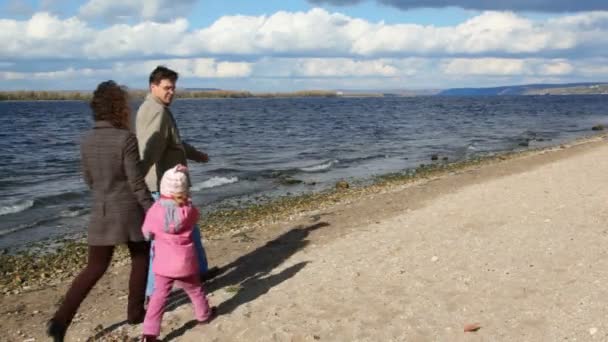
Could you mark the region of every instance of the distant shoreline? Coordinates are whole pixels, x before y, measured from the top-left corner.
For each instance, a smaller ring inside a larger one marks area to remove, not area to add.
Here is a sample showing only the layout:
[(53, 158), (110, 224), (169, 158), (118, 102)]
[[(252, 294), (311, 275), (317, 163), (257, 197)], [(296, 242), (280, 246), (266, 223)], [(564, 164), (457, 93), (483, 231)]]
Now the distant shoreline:
[[(376, 93), (370, 92), (359, 92), (346, 93), (338, 91), (311, 91), (254, 93), (246, 91), (178, 91), (176, 99), (235, 99), (256, 98), (260, 99), (279, 98), (301, 98), (305, 97), (328, 98), (389, 98), (402, 97), (406, 98), (435, 96), (440, 97), (476, 97), (525, 96), (565, 96), (588, 95), (608, 95), (608, 85), (604, 88), (586, 88), (582, 87), (523, 90), (519, 89), (515, 92), (504, 91), (500, 93), (488, 93), (472, 91), (468, 89), (457, 89), (436, 93), (422, 93), (418, 94), (406, 93), (380, 92)], [(20, 91), (0, 92), (0, 102), (39, 101), (90, 101), (93, 92), (75, 91)], [(139, 90), (135, 91), (129, 91), (130, 97), (135, 100), (143, 100), (147, 92)]]
[[(335, 97), (340, 96), (339, 92), (332, 91), (316, 90), (290, 92), (264, 93), (254, 93), (246, 91), (232, 91), (220, 90), (200, 91), (178, 90), (175, 96), (179, 99), (232, 98), (280, 98), (303, 97)], [(91, 99), (92, 95), (92, 91), (87, 92), (85, 91), (5, 91), (0, 93), (0, 101), (87, 101)], [(130, 97), (134, 99), (143, 99), (146, 95), (148, 91), (140, 90), (129, 90)], [(381, 94), (357, 94), (357, 96), (381, 96)]]
[[(275, 98), (312, 97), (405, 97), (430, 96), (512, 96), (527, 95), (532, 96), (555, 95), (608, 95), (608, 82), (595, 82), (591, 83), (543, 84), (533, 84), (478, 88), (419, 89), (415, 90), (409, 89), (369, 89), (365, 90), (347, 89), (325, 90), (307, 90), (288, 92), (258, 92), (227, 90), (212, 88), (182, 88), (177, 90), (176, 94), (177, 98), (192, 99), (207, 98)], [(19, 90), (15, 91), (0, 91), (0, 101), (75, 100), (85, 101), (90, 100), (93, 91), (63, 90), (50, 91), (36, 90)], [(149, 91), (142, 89), (128, 89), (130, 96), (134, 99), (143, 99)]]

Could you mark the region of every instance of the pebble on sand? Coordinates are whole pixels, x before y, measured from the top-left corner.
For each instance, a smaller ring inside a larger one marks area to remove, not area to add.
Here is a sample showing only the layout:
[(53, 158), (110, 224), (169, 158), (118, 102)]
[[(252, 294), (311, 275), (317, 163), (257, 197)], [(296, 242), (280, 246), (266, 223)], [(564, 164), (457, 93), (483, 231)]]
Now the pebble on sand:
[(464, 332), (474, 332), (478, 331), (481, 327), (482, 326), (478, 323), (472, 323), (470, 324), (465, 324), (464, 328)]
[(336, 184), (336, 189), (348, 189), (350, 186), (348, 182), (344, 181), (338, 181)]

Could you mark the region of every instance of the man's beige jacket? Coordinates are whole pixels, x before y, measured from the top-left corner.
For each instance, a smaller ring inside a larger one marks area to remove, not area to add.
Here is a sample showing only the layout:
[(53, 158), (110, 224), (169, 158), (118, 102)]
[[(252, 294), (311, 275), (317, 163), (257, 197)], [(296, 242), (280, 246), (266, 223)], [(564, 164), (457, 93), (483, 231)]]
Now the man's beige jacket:
[(178, 164), (188, 165), (186, 159), (192, 159), (196, 153), (196, 149), (181, 140), (179, 132), (174, 118), (168, 107), (166, 106), (152, 94), (148, 94), (145, 100), (139, 108), (137, 114), (135, 122), (136, 134), (138, 140), (139, 152), (142, 159), (142, 168), (146, 173), (145, 182), (151, 192), (155, 192), (159, 191), (160, 180), (165, 171)]

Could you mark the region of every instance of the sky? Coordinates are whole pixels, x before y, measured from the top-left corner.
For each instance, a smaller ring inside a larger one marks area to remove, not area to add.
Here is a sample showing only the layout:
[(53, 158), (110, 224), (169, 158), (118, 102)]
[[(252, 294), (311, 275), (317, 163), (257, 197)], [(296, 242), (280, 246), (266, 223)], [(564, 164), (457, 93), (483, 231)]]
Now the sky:
[(169, 66), (180, 74), (178, 87), (216, 88), (260, 92), (273, 92), (320, 89), (370, 90), (395, 89), (437, 89), (459, 87), (481, 87), (535, 83), (608, 82), (608, 0), (300, 0), (83, 0), (0, 0), (0, 90), (90, 90), (104, 80), (112, 79), (131, 88), (146, 89), (149, 72), (157, 65)]

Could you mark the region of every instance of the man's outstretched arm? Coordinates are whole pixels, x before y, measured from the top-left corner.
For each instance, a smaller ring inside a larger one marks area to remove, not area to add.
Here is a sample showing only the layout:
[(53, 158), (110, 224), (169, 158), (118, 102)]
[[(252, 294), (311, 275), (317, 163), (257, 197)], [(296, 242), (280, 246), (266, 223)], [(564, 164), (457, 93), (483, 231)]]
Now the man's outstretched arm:
[(199, 151), (194, 147), (186, 142), (182, 142), (186, 155), (187, 159), (192, 160), (196, 162), (200, 162), (205, 163), (209, 161), (209, 158), (207, 154), (203, 152)]

